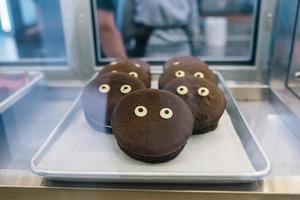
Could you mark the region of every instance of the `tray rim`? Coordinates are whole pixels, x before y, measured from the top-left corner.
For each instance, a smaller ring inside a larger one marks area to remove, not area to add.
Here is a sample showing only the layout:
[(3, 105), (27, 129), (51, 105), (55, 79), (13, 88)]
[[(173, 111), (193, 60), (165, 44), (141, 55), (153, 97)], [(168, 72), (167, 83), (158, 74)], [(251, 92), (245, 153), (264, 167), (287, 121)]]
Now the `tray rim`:
[(205, 172), (197, 173), (199, 172), (188, 173), (184, 172), (168, 173), (168, 174), (160, 172), (138, 172), (128, 172), (120, 174), (119, 172), (111, 172), (87, 171), (69, 171), (61, 170), (53, 172), (53, 170), (45, 170), (41, 169), (37, 166), (36, 162), (46, 149), (49, 143), (55, 138), (56, 134), (60, 134), (60, 130), (68, 120), (67, 125), (73, 119), (69, 119), (69, 117), (73, 112), (76, 113), (78, 112), (77, 108), (79, 104), (81, 93), (77, 97), (71, 107), (43, 144), (36, 153), (31, 160), (30, 165), (32, 172), (38, 175), (53, 179), (78, 180), (83, 178), (92, 180), (96, 180), (104, 182), (111, 182), (116, 181), (125, 182), (157, 182), (158, 179), (164, 179), (158, 182), (168, 182), (171, 183), (180, 181), (185, 182), (210, 182), (216, 179), (215, 183), (220, 183), (216, 180), (222, 180), (226, 182), (225, 180), (237, 182), (245, 182), (258, 180), (269, 174), (272, 168), (270, 161), (265, 152), (252, 131), (248, 123), (238, 107), (236, 101), (233, 97), (231, 92), (228, 89), (222, 76), (219, 72), (214, 71), (214, 73), (218, 78), (223, 87), (222, 88), (230, 97), (233, 105), (239, 113), (251, 137), (257, 146), (258, 150), (266, 164), (265, 168), (261, 170), (256, 170), (253, 172), (239, 173), (225, 172), (219, 173)]
[(4, 112), (20, 99), (28, 93), (29, 93), (32, 88), (39, 82), (44, 78), (44, 74), (42, 72), (36, 71), (9, 71), (7, 72), (1, 71), (1, 73), (10, 74), (24, 73), (28, 73), (29, 76), (34, 77), (29, 82), (16, 91), (14, 92), (5, 99), (4, 100), (0, 102), (0, 114)]

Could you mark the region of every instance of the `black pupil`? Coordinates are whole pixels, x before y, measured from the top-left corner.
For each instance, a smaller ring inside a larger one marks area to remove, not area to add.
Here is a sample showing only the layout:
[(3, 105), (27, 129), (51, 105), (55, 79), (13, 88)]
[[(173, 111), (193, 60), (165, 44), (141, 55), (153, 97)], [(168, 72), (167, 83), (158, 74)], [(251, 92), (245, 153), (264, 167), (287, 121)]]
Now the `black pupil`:
[(183, 91), (183, 88), (180, 88), (180, 91)]
[(139, 108), (138, 110), (139, 112), (143, 112), (143, 108)]
[(165, 110), (165, 114), (169, 114), (169, 110)]
[(129, 89), (127, 88), (129, 87), (124, 87), (125, 90)]
[(105, 89), (107, 87), (103, 86), (102, 85), (102, 89)]

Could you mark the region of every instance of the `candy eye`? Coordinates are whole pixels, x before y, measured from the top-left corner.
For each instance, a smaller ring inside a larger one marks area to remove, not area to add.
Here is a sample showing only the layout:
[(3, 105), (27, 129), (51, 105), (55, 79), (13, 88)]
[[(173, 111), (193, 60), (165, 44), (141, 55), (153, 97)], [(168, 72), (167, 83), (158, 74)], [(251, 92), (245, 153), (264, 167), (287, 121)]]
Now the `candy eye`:
[(175, 66), (181, 64), (179, 63), (181, 62), (177, 61), (173, 63)]
[(122, 87), (121, 85), (120, 92), (123, 94), (127, 94), (131, 92), (132, 90), (131, 86), (129, 85), (123, 85)]
[(110, 90), (110, 86), (107, 84), (103, 84), (101, 85), (100, 85), (99, 89), (98, 89), (100, 93), (108, 93)]
[(113, 69), (112, 73), (116, 73), (118, 71), (114, 70)]
[(207, 88), (203, 87), (202, 87), (198, 89), (198, 95), (200, 96), (204, 96), (202, 97), (207, 96), (209, 95), (209, 90)]
[(178, 94), (183, 95), (187, 94), (188, 92), (188, 88), (184, 86), (180, 86), (176, 88), (178, 89), (176, 90)]
[(138, 78), (138, 74), (135, 72), (130, 72), (129, 75), (134, 76), (132, 77)]
[(195, 77), (200, 78), (204, 78), (204, 74), (201, 72), (196, 72), (194, 75)]
[(115, 65), (119, 62), (116, 61), (114, 61), (109, 64), (111, 65)]
[(161, 108), (160, 115), (163, 119), (170, 119), (172, 117), (173, 113), (173, 111), (171, 109), (167, 108), (163, 108), (162, 110)]
[(185, 72), (180, 70), (178, 71), (176, 71), (175, 75), (177, 78), (184, 77), (185, 76)]
[(137, 63), (134, 63), (135, 66), (139, 68), (141, 67), (141, 65)]
[(141, 117), (143, 117), (147, 115), (147, 111), (146, 107), (142, 106), (137, 106), (134, 111), (136, 116)]

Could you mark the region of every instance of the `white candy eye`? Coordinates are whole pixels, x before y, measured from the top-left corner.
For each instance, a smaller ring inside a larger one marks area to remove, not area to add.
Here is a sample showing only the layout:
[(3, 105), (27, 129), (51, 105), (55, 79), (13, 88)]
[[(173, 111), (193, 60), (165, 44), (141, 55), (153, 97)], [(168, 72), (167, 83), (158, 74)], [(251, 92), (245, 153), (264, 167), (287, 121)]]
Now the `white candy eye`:
[(178, 89), (176, 90), (178, 94), (183, 95), (187, 94), (188, 92), (188, 88), (184, 86), (180, 86), (176, 88)]
[(147, 115), (147, 111), (146, 107), (142, 106), (137, 106), (134, 111), (136, 116), (141, 117), (143, 117)]
[(175, 66), (181, 64), (179, 63), (181, 62), (177, 61), (173, 63)]
[(101, 85), (100, 85), (99, 89), (98, 89), (100, 93), (108, 93), (110, 90), (110, 86), (107, 84), (103, 84)]
[(181, 70), (175, 72), (175, 76), (178, 78), (183, 77), (185, 76), (185, 72)]
[(160, 115), (163, 119), (170, 119), (172, 117), (173, 113), (173, 111), (171, 109), (167, 108), (163, 108), (162, 110), (161, 108)]
[(202, 87), (198, 89), (198, 95), (200, 96), (204, 96), (202, 97), (207, 96), (209, 95), (209, 91), (206, 87)]
[(129, 75), (134, 76), (132, 77), (138, 78), (138, 74), (135, 72), (130, 72)]
[(109, 64), (111, 65), (115, 65), (119, 62), (116, 61), (114, 61)]
[(200, 78), (204, 78), (204, 74), (201, 72), (196, 72), (194, 75), (195, 77)]
[(139, 68), (141, 67), (141, 65), (137, 63), (134, 64), (134, 65)]
[(131, 86), (129, 85), (123, 85), (122, 87), (121, 85), (120, 91), (121, 93), (126, 94), (130, 93), (132, 90)]
[(116, 73), (118, 71), (114, 70), (113, 69), (112, 73)]

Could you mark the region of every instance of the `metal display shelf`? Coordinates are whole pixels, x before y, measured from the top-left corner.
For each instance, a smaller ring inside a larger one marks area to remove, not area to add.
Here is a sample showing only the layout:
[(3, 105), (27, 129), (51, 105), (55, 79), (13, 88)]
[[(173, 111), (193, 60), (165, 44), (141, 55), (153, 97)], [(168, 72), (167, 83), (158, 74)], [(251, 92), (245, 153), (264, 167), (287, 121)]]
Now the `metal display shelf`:
[[(75, 200), (87, 198), (87, 196), (91, 199), (132, 199), (136, 200), (141, 199), (196, 199), (215, 199), (228, 200), (243, 199), (247, 200), (254, 199), (262, 200), (276, 199), (287, 200), (289, 199), (294, 200), (299, 199), (300, 193), (300, 178), (299, 173), (293, 173), (284, 169), (291, 168), (296, 170), (298, 161), (299, 152), (295, 148), (291, 152), (289, 143), (293, 142), (297, 142), (286, 124), (282, 122), (281, 115), (276, 112), (276, 106), (285, 104), (279, 100), (274, 101), (274, 91), (267, 86), (255, 85), (247, 85), (243, 86), (233, 85), (229, 85), (230, 90), (238, 101), (239, 107), (249, 123), (250, 127), (266, 152), (272, 163), (273, 172), (262, 180), (244, 184), (220, 184), (216, 185), (204, 184), (143, 184), (101, 183), (69, 182), (53, 181), (33, 174), (28, 170), (0, 170), (0, 199), (67, 199), (71, 198)], [(283, 147), (289, 152), (289, 155), (272, 151), (275, 144), (280, 152)], [(276, 140), (281, 134), (285, 135), (285, 139)], [(265, 124), (265, 128), (258, 125)], [(274, 121), (274, 117), (279, 119)], [(272, 128), (269, 131), (267, 127)]]

